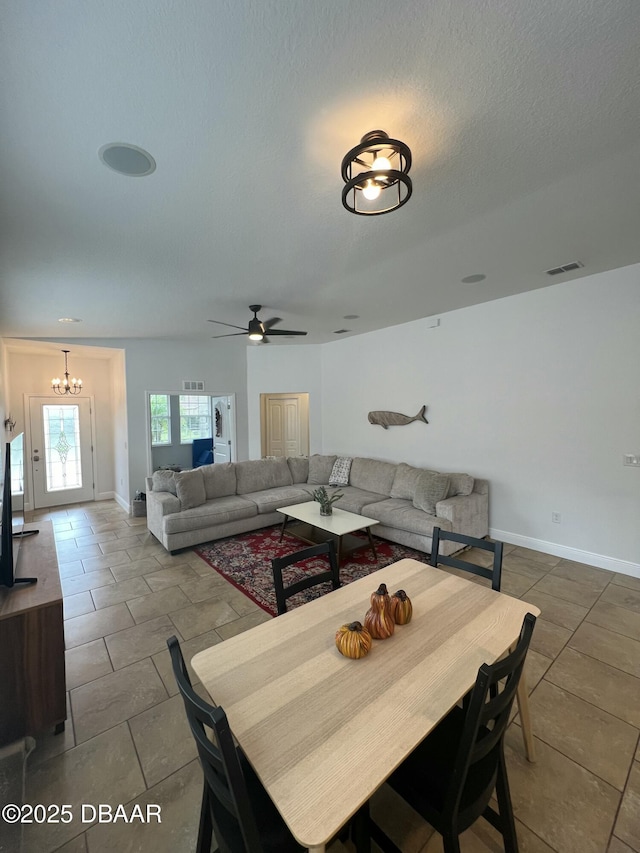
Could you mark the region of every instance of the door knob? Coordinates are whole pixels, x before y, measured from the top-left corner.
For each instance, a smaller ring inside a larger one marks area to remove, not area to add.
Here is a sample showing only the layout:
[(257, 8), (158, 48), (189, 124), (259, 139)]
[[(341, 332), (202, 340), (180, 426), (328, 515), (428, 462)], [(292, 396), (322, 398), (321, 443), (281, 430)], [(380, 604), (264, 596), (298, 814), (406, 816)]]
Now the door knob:
[(35, 454), (32, 458), (32, 461), (36, 462), (40, 461), (40, 457), (36, 455)]

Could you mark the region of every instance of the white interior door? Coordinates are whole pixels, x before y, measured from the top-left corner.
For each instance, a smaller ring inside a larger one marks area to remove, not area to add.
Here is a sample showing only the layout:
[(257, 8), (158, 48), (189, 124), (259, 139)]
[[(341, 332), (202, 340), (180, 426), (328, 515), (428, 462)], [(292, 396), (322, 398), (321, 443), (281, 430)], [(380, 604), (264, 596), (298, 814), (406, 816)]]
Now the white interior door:
[(214, 424), (214, 462), (216, 463), (232, 461), (232, 440), (231, 417), (231, 399), (227, 396), (221, 396), (219, 397), (212, 397), (212, 405)]
[(31, 465), (33, 489), (33, 509), (94, 500), (91, 416), (91, 402), (89, 398), (77, 398), (70, 400), (53, 397), (31, 397), (29, 401), (31, 441)]
[(262, 394), (262, 455), (279, 457), (296, 456), (307, 456), (309, 447), (308, 394), (304, 393), (294, 393), (290, 394)]

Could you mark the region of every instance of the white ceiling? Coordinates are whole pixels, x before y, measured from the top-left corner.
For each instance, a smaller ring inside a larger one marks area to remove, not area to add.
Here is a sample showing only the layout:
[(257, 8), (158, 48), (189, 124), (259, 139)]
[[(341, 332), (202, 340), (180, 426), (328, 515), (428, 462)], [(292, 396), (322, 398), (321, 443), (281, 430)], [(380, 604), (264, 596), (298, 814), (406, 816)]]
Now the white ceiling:
[[(206, 319), (246, 325), (251, 302), (265, 305), (261, 317), (280, 316), (284, 328), (309, 330), (308, 338), (279, 340), (315, 343), (335, 339), (334, 330), (368, 331), (640, 261), (640, 62), (640, 2), (631, 0), (305, 0), (2, 0), (0, 56), (0, 336), (107, 338), (138, 337), (208, 339), (226, 330)], [(413, 152), (413, 197), (403, 209), (378, 218), (355, 217), (341, 206), (340, 160), (364, 133), (377, 127), (406, 142)], [(158, 170), (144, 178), (126, 178), (99, 163), (97, 150), (108, 142), (130, 142), (151, 152)], [(580, 272), (550, 279), (544, 270), (575, 260), (585, 263)], [(485, 273), (482, 284), (462, 285), (463, 276)], [(82, 318), (81, 324), (60, 326), (61, 316)]]

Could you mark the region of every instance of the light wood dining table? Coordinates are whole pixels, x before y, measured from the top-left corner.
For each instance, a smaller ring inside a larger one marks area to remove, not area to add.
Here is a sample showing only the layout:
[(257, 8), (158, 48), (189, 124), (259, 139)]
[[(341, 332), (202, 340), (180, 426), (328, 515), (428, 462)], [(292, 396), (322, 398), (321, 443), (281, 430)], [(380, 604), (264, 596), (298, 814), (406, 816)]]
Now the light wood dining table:
[[(497, 661), (517, 640), (526, 613), (540, 614), (535, 606), (412, 559), (403, 559), (195, 655), (191, 664), (215, 703), (225, 709), (234, 735), (297, 841), (314, 853), (322, 853), (328, 843), (432, 729), (473, 685), (480, 665)], [(393, 637), (375, 641), (367, 657), (354, 661), (341, 655), (335, 645), (335, 632), (341, 625), (365, 618), (370, 596), (384, 582), (390, 593), (403, 588), (413, 602), (413, 618), (407, 626), (396, 626)]]

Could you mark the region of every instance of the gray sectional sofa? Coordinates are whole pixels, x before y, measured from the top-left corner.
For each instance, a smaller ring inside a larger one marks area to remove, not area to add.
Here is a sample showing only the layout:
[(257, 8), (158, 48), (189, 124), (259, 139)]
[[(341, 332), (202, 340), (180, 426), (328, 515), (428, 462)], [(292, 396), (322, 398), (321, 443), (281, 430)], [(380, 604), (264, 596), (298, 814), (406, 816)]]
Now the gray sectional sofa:
[[(280, 507), (312, 500), (311, 492), (320, 485), (329, 486), (337, 456), (316, 454), (309, 458), (295, 457), (207, 465), (185, 472), (156, 471), (147, 481), (147, 528), (169, 552), (210, 541), (280, 523), (283, 515), (275, 511)], [(356, 457), (351, 460), (347, 484), (338, 486), (343, 495), (335, 505), (339, 508), (379, 520), (373, 531), (378, 536), (430, 554), (433, 526), (479, 537), (488, 535), (488, 482), (462, 474), (442, 474), (408, 465)], [(444, 553), (452, 553), (456, 547), (452, 542), (442, 542)]]

